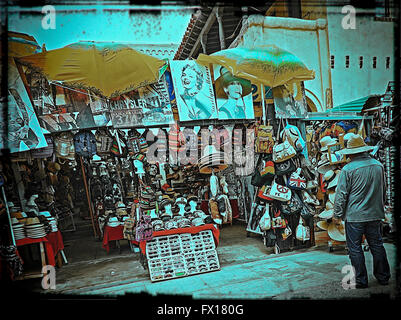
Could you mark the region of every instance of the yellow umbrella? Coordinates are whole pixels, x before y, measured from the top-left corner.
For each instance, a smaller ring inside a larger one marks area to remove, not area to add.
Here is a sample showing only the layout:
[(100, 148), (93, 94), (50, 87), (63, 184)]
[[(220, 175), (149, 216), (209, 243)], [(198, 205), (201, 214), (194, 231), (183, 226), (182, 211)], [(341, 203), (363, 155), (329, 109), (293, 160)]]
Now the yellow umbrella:
[(219, 51), (210, 55), (200, 54), (196, 61), (200, 64), (204, 65), (215, 64), (225, 67), (235, 76), (249, 80), (253, 83), (259, 83), (273, 88), (281, 85), (314, 79), (315, 75), (313, 70), (309, 70), (301, 60), (293, 54), (274, 45), (268, 45), (264, 46), (256, 46), (251, 48), (243, 47), (238, 47)]
[(130, 91), (142, 86), (157, 82), (161, 73), (161, 68), (166, 65), (166, 61), (141, 53), (133, 49), (127, 44), (107, 43), (85, 42), (79, 42), (58, 49), (46, 51), (36, 54), (19, 58), (18, 60), (21, 64), (29, 66), (41, 72), (49, 80), (63, 82), (65, 85), (82, 89), (91, 90), (95, 93), (108, 97), (114, 97)]

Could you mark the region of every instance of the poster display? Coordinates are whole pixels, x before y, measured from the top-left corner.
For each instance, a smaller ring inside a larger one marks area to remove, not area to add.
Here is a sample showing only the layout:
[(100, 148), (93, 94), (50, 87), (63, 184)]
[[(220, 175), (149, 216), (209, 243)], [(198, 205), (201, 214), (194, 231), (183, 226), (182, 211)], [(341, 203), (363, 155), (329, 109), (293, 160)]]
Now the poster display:
[(39, 123), (38, 119), (18, 70), (14, 64), (9, 64), (8, 75), (9, 73), (8, 92), (8, 122), (1, 121), (1, 132), (5, 134), (5, 125), (8, 124), (8, 136), (3, 135), (0, 148), (9, 148), (11, 153), (26, 151), (38, 148), (47, 147), (47, 143)]
[(165, 74), (164, 73), (158, 82), (144, 87), (139, 88), (114, 99), (110, 99), (110, 105), (111, 121), (114, 128), (124, 128), (148, 126), (156, 126), (172, 124), (174, 121)]
[(56, 83), (51, 83), (37, 72), (28, 68), (25, 72), (26, 79), (31, 91), (32, 96), (37, 113), (43, 127), (51, 132), (58, 132), (72, 130), (93, 128), (106, 126), (111, 124), (108, 101), (85, 90), (75, 89), (68, 88)]
[(178, 60), (174, 61), (170, 61), (170, 66), (178, 111), (180, 121), (188, 121), (199, 120), (216, 119), (218, 115), (209, 68), (199, 65), (195, 61)]
[(273, 93), (275, 110), (277, 118), (306, 118), (308, 114), (307, 111), (307, 106), (303, 88), (302, 89), (303, 83), (294, 83), (293, 86), (281, 86), (273, 88)]
[(249, 80), (244, 79), (233, 76), (229, 70), (222, 66), (214, 65), (214, 74), (218, 113), (218, 119), (224, 120), (225, 119), (254, 119), (254, 112), (252, 94), (252, 86)]

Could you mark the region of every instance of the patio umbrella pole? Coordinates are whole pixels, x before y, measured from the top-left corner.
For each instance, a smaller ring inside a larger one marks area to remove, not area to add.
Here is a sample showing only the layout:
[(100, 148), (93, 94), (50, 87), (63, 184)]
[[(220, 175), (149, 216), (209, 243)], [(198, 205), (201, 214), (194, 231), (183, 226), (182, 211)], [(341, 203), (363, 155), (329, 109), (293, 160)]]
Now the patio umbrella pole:
[(92, 209), (91, 201), (88, 188), (86, 177), (85, 170), (82, 158), (82, 156), (79, 156), (81, 165), (81, 167), (83, 178), (85, 190), (88, 203), (89, 210), (91, 218), (94, 235), (96, 237), (98, 236), (96, 230), (94, 222), (94, 217)]
[(262, 117), (264, 125), (266, 125), (266, 119), (267, 117), (265, 107), (265, 97), (264, 86), (265, 85), (261, 84), (261, 92), (262, 108)]

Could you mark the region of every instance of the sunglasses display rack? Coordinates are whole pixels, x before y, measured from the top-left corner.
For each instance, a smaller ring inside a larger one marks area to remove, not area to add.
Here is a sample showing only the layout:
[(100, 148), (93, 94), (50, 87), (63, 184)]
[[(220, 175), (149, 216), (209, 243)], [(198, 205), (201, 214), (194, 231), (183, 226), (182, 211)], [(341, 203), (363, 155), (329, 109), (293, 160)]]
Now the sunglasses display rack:
[(212, 232), (208, 229), (195, 234), (178, 234), (156, 237), (146, 243), (146, 252), (150, 277), (152, 282), (187, 276), (202, 273), (220, 270), (220, 266)]

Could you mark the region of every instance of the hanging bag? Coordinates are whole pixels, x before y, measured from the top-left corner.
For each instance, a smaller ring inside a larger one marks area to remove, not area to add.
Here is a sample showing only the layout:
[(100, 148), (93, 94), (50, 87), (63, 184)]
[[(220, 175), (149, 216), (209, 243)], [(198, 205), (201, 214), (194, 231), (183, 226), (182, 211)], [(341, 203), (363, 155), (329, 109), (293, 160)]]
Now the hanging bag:
[[(284, 133), (282, 138), (282, 142), (277, 144), (277, 142), (273, 147), (272, 155), (273, 157), (273, 161), (276, 163), (282, 162), (287, 160), (295, 156), (296, 156), (296, 152), (295, 148), (291, 145), (287, 139), (285, 132)], [(278, 142), (279, 138), (280, 130), (278, 130), (277, 139)]]
[(97, 154), (102, 155), (100, 154), (105, 154), (109, 153), (113, 142), (113, 138), (109, 132), (105, 129), (102, 128), (97, 130), (95, 134), (96, 144)]
[(268, 153), (268, 154), (272, 153), (274, 144), (275, 143), (274, 138), (274, 133), (273, 126), (271, 126), (268, 122), (268, 125), (263, 124), (259, 124), (256, 128), (256, 132), (255, 151), (257, 153)]
[(271, 221), (269, 204), (266, 204), (265, 207), (265, 211), (262, 217), (259, 222), (259, 226), (261, 231), (266, 231), (270, 229), (271, 229)]
[(296, 229), (296, 239), (297, 239), (301, 241), (305, 241), (310, 240), (310, 228), (306, 226), (304, 226), (302, 217), (299, 218), (299, 223)]
[(96, 152), (96, 139), (93, 133), (89, 131), (82, 131), (75, 134), (74, 139), (74, 146), (76, 154), (81, 156), (85, 158), (91, 158)]
[(288, 223), (287, 224), (287, 220), (282, 216), (281, 211), (277, 206), (273, 206), (272, 224), (271, 226), (273, 229), (286, 228)]
[(300, 167), (290, 175), (287, 181), (287, 186), (292, 189), (299, 190), (301, 190), (306, 189), (307, 183), (305, 178), (303, 174), (302, 175), (302, 170)]
[(274, 180), (272, 185), (270, 189), (269, 196), (270, 198), (281, 201), (289, 201), (291, 198), (291, 190), (287, 187), (279, 184)]

